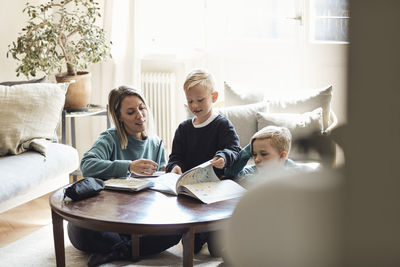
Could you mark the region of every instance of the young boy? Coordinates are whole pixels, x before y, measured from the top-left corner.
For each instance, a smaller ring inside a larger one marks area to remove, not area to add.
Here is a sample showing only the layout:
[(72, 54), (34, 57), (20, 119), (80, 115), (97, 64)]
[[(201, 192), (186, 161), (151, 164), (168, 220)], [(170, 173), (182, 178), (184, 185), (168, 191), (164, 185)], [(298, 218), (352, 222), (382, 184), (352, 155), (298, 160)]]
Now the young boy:
[[(195, 70), (188, 75), (184, 84), (184, 89), (189, 109), (195, 116), (191, 119), (186, 120), (181, 123), (176, 130), (173, 142), (172, 149), (166, 169), (166, 172), (172, 172), (180, 174), (198, 165), (210, 160), (215, 172), (218, 176), (222, 176), (225, 167), (231, 167), (234, 162), (238, 159), (240, 150), (239, 139), (231, 122), (227, 119), (213, 111), (212, 104), (215, 103), (218, 97), (218, 92), (215, 91), (213, 77), (208, 73), (201, 70)], [(199, 252), (205, 242), (210, 239), (208, 234), (195, 234), (195, 253)], [(208, 245), (211, 256), (219, 254), (213, 248), (212, 240)]]
[[(299, 167), (291, 160), (287, 158), (291, 147), (291, 132), (285, 127), (271, 126), (267, 126), (253, 135), (250, 142), (240, 153), (239, 159), (232, 167), (225, 170), (225, 175), (229, 177), (240, 177), (254, 175), (262, 167), (268, 164), (277, 164), (281, 165), (285, 168), (295, 168)], [(248, 167), (244, 167), (252, 156), (256, 165)]]

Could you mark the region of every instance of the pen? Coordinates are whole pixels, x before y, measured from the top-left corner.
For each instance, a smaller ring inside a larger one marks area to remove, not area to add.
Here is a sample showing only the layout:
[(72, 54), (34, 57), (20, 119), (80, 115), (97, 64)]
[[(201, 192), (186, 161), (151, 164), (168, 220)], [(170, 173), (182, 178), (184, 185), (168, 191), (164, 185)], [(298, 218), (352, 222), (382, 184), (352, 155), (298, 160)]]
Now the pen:
[(162, 138), (159, 144), (156, 156), (156, 162), (158, 162), (158, 159), (162, 144), (163, 141)]

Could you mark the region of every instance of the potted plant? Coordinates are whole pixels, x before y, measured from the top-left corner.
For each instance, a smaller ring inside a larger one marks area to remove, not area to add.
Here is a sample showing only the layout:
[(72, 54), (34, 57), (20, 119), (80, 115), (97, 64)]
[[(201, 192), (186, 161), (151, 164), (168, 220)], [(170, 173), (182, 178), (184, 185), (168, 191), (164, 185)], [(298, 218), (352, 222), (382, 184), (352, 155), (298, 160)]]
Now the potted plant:
[(35, 6), (27, 2), (23, 11), (29, 15), (28, 25), (24, 27), (17, 40), (10, 45), (7, 54), (20, 62), (16, 70), (18, 76), (23, 73), (27, 78), (36, 75), (36, 71), (42, 71), (47, 74), (51, 74), (57, 71), (56, 78), (57, 82), (70, 82), (66, 98), (65, 109), (78, 109), (85, 108), (88, 102), (91, 91), (90, 73), (85, 71), (90, 63), (97, 63), (111, 57), (110, 50), (111, 42), (107, 41), (104, 30), (95, 24), (97, 18), (101, 16), (99, 12), (99, 4), (93, 0), (51, 0), (46, 3)]

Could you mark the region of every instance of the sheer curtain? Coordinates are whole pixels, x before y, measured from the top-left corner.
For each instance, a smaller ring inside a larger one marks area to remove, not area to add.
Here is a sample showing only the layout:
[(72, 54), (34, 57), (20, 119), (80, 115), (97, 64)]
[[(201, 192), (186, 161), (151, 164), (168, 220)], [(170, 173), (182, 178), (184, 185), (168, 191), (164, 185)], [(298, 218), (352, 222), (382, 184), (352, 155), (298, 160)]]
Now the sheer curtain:
[[(137, 55), (137, 49), (135, 39), (135, 25), (136, 0), (128, 0), (108, 1), (104, 0), (100, 3), (102, 14), (102, 25), (105, 30), (108, 37), (112, 42), (111, 50), (112, 58), (104, 62), (90, 66), (90, 70), (92, 74), (92, 88), (91, 103), (106, 106), (108, 99), (108, 94), (111, 89), (124, 84), (139, 87), (140, 83), (140, 67)], [(100, 133), (106, 129), (106, 122), (104, 117), (83, 117), (75, 120), (76, 124), (77, 148), (81, 159), (83, 154), (89, 149)]]
[(299, 37), (300, 29), (296, 21), (287, 19), (287, 17), (296, 17), (298, 0), (237, 0), (233, 1), (223, 0), (150, 0), (142, 1), (138, 0), (140, 12), (137, 18), (138, 24), (138, 43), (141, 48), (140, 56), (169, 54), (175, 61), (192, 62), (187, 67), (200, 68), (205, 68), (213, 74), (216, 80), (218, 89), (223, 93), (223, 81), (229, 80), (267, 87), (280, 88), (287, 87), (302, 79), (301, 74), (298, 70), (299, 66), (302, 62), (302, 55)]
[[(98, 99), (92, 100), (106, 105), (108, 92), (113, 88), (120, 85), (125, 84), (136, 86), (140, 84), (138, 77), (138, 71), (134, 71), (139, 68), (138, 63), (135, 41), (135, 23), (136, 1), (126, 0), (119, 0), (117, 1), (104, 1), (103, 10), (103, 26), (109, 38), (112, 42), (111, 51), (113, 58), (101, 64), (96, 65), (93, 70), (93, 86), (100, 89), (101, 93)], [(96, 97), (95, 93), (92, 97)]]

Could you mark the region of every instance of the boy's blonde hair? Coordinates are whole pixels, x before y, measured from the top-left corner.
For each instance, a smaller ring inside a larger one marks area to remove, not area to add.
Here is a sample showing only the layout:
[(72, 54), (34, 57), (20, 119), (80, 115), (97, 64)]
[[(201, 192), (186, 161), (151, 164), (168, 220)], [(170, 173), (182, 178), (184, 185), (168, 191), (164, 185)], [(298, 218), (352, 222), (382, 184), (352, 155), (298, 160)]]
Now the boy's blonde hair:
[(214, 92), (215, 90), (215, 85), (214, 80), (211, 74), (203, 70), (195, 70), (193, 71), (187, 75), (184, 85), (184, 90), (185, 92), (189, 90), (191, 88), (199, 84), (211, 91), (209, 92)]
[(291, 141), (292, 137), (290, 132), (288, 128), (284, 127), (274, 126), (266, 126), (254, 134), (251, 139), (251, 146), (253, 150), (253, 143), (255, 140), (270, 139), (271, 143), (272, 146), (277, 149), (279, 153), (283, 152), (284, 151), (288, 153), (286, 154), (289, 154), (291, 146)]

